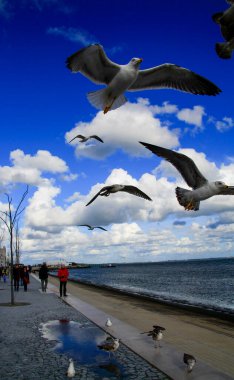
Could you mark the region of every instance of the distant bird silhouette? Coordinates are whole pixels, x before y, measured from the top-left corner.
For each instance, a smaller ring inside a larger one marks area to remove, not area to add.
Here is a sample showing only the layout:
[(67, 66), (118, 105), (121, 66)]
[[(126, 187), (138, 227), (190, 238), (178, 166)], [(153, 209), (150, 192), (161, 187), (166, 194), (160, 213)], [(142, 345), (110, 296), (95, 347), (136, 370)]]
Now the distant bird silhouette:
[(189, 354), (184, 353), (183, 359), (184, 363), (188, 366), (187, 367), (188, 372), (191, 372), (192, 371), (194, 366), (196, 362), (196, 361), (195, 357)]
[(119, 339), (116, 339), (111, 337), (107, 337), (105, 341), (102, 342), (98, 345), (96, 346), (101, 350), (103, 350), (109, 353), (109, 359), (112, 352), (113, 354), (119, 347)]
[(139, 142), (144, 146), (159, 157), (162, 157), (168, 161), (179, 171), (183, 178), (187, 183), (194, 190), (190, 190), (178, 187), (176, 189), (176, 194), (179, 204), (185, 208), (185, 210), (192, 210), (196, 211), (199, 210), (200, 201), (207, 199), (215, 195), (234, 195), (234, 186), (227, 186), (224, 182), (220, 181), (210, 182), (203, 176), (197, 167), (192, 159), (185, 155), (168, 149), (146, 143)]
[(227, 3), (231, 5), (228, 9), (223, 12), (219, 12), (213, 15), (212, 17), (214, 22), (220, 25), (220, 29), (222, 35), (226, 41), (221, 43), (216, 43), (215, 47), (216, 51), (216, 52), (220, 58), (225, 59), (230, 59), (233, 51), (234, 49), (234, 1), (232, 0), (228, 0)]
[(112, 322), (110, 318), (107, 318), (107, 320), (105, 324), (106, 327), (111, 327), (112, 326)]
[(69, 361), (69, 366), (67, 372), (67, 377), (71, 378), (75, 376), (75, 370), (74, 366), (73, 359), (70, 358)]
[(108, 231), (106, 229), (100, 226), (93, 226), (85, 224), (86, 225), (77, 225), (79, 226), (83, 226), (88, 227), (89, 230), (94, 230), (96, 228), (100, 229), (104, 231)]
[(147, 335), (152, 337), (152, 338), (155, 342), (155, 347), (157, 347), (156, 342), (158, 342), (158, 346), (161, 347), (160, 343), (159, 343), (163, 338), (163, 331), (165, 331), (165, 328), (160, 326), (154, 325), (152, 330), (146, 332), (140, 333), (143, 334), (147, 334)]
[(107, 87), (98, 91), (88, 93), (87, 96), (89, 101), (95, 108), (103, 110), (104, 114), (123, 105), (127, 100), (124, 94), (126, 90), (133, 91), (156, 89), (169, 88), (200, 95), (217, 95), (221, 90), (215, 84), (203, 77), (185, 68), (172, 64), (167, 63), (144, 70), (138, 70), (143, 59), (139, 58), (132, 58), (128, 64), (120, 65), (110, 60), (106, 55), (102, 46), (98, 44), (93, 44), (82, 49), (76, 52), (66, 59), (66, 67), (75, 73), (79, 72), (95, 83), (107, 85)]
[(69, 141), (69, 143), (70, 143), (77, 138), (81, 140), (79, 141), (83, 143), (85, 142), (92, 138), (97, 140), (103, 143), (105, 142), (100, 138), (100, 137), (96, 135), (92, 135), (87, 137), (84, 136), (79, 134)]
[(112, 193), (115, 193), (121, 191), (127, 192), (136, 196), (152, 201), (152, 199), (147, 195), (136, 187), (134, 186), (124, 185), (114, 184), (116, 185), (107, 186), (103, 187), (86, 205), (87, 206), (93, 202), (99, 195), (102, 196), (108, 196)]

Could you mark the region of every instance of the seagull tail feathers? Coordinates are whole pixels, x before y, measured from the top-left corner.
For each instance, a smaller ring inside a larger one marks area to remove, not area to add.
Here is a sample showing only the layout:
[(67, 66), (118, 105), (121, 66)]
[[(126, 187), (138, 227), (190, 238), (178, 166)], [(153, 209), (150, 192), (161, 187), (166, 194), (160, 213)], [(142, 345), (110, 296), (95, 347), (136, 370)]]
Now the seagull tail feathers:
[(107, 110), (113, 110), (120, 107), (121, 106), (128, 101), (124, 95), (120, 95), (118, 98), (113, 101), (110, 100), (109, 93), (109, 88), (105, 88), (94, 92), (90, 92), (86, 95), (90, 103), (97, 109), (104, 110), (107, 108), (110, 108)]
[(220, 58), (225, 59), (230, 59), (232, 54), (232, 49), (230, 47), (229, 43), (223, 42), (225, 43), (216, 43), (215, 47), (216, 51), (216, 52)]
[[(176, 196), (179, 203), (182, 206), (187, 210), (191, 210), (195, 211), (199, 210), (199, 208), (200, 202), (198, 201), (196, 202), (192, 201), (191, 196), (187, 196), (192, 192), (189, 190), (178, 187), (176, 189)], [(188, 209), (188, 205), (189, 203), (190, 207)]]

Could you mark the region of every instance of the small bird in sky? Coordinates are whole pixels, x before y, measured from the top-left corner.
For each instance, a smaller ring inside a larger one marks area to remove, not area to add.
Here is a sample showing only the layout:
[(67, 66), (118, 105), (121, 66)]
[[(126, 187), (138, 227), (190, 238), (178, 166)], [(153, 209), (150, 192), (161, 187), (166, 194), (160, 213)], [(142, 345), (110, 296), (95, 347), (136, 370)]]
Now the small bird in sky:
[(104, 231), (108, 231), (106, 229), (100, 226), (93, 226), (85, 224), (83, 225), (77, 225), (79, 226), (83, 226), (88, 227), (89, 230), (94, 230), (96, 228), (100, 229)]
[(144, 70), (138, 70), (143, 58), (132, 58), (128, 64), (120, 65), (112, 61), (107, 57), (103, 48), (100, 44), (93, 44), (78, 51), (66, 59), (66, 66), (74, 73), (79, 72), (95, 83), (108, 85), (106, 88), (93, 92), (87, 94), (88, 99), (95, 108), (100, 109), (106, 114), (109, 110), (113, 110), (123, 105), (127, 100), (124, 94), (125, 90), (132, 91), (167, 88), (179, 90), (197, 95), (218, 95), (221, 91), (215, 84), (203, 77), (185, 68), (173, 64), (167, 63)]
[(157, 347), (156, 344), (157, 341), (158, 343), (158, 347), (162, 347), (160, 346), (160, 342), (163, 338), (163, 331), (165, 331), (165, 328), (160, 326), (154, 325), (152, 330), (146, 332), (140, 333), (143, 334), (147, 334), (147, 335), (152, 337), (152, 338), (155, 342), (155, 347)]
[(196, 362), (196, 361), (195, 357), (189, 354), (184, 353), (183, 360), (184, 362), (187, 366), (187, 371), (190, 372), (192, 371), (194, 366)]
[(107, 318), (107, 320), (105, 324), (106, 327), (111, 327), (112, 326), (112, 322), (110, 318)]
[(98, 345), (96, 346), (101, 350), (103, 350), (109, 353), (109, 359), (112, 351), (113, 354), (119, 347), (119, 339), (114, 338), (110, 337), (107, 337), (105, 341), (102, 342)]
[(89, 140), (89, 139), (93, 139), (92, 138), (97, 140), (103, 143), (105, 142), (100, 138), (100, 137), (96, 135), (92, 135), (87, 137), (84, 136), (79, 134), (80, 135), (77, 135), (68, 142), (70, 143), (77, 138), (83, 143)]
[(220, 27), (221, 33), (226, 42), (216, 43), (215, 48), (217, 53), (220, 58), (225, 59), (230, 59), (232, 55), (232, 53), (234, 49), (234, 1), (232, 0), (228, 0), (227, 2), (230, 6), (228, 9), (223, 12), (221, 12), (215, 13), (212, 17), (214, 22), (218, 24)]
[(224, 182), (220, 181), (210, 182), (203, 176), (195, 164), (193, 160), (184, 154), (178, 153), (172, 150), (149, 144), (147, 143), (139, 142), (152, 152), (160, 157), (164, 158), (168, 161), (179, 171), (183, 178), (187, 183), (193, 190), (188, 190), (183, 188), (177, 187), (176, 190), (176, 194), (179, 204), (185, 208), (185, 210), (192, 210), (196, 211), (199, 210), (200, 201), (207, 199), (215, 195), (234, 195), (234, 186), (227, 186)]
[(128, 185), (124, 185), (114, 184), (116, 185), (107, 186), (103, 187), (86, 205), (87, 206), (91, 204), (99, 195), (102, 196), (108, 196), (112, 193), (115, 193), (120, 191), (127, 192), (136, 196), (152, 201), (152, 199), (147, 195), (139, 189), (137, 187)]
[(75, 372), (74, 363), (72, 358), (70, 358), (69, 361), (69, 366), (67, 372), (67, 377), (71, 378), (75, 376)]

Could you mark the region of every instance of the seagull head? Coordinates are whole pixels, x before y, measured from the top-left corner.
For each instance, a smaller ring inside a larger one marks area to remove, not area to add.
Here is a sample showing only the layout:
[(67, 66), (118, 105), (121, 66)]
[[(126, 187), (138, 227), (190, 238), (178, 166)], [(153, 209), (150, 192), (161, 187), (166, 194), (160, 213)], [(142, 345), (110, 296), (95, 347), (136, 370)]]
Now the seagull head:
[(132, 58), (130, 62), (129, 63), (130, 65), (136, 68), (138, 68), (141, 63), (143, 60), (142, 58)]
[(228, 188), (229, 186), (224, 183), (225, 182), (219, 181), (217, 181), (213, 184), (215, 184), (216, 189), (221, 191)]

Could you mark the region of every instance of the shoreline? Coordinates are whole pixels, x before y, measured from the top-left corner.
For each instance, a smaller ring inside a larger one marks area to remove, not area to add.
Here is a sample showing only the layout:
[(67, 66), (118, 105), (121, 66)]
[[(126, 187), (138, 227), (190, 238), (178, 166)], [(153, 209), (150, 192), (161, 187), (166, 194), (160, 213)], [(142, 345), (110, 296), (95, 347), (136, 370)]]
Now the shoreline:
[[(91, 288), (109, 291), (109, 292), (136, 298), (152, 302), (156, 304), (163, 305), (173, 308), (179, 309), (190, 312), (193, 314), (204, 316), (208, 316), (218, 318), (225, 321), (229, 321), (234, 323), (234, 311), (221, 311), (217, 309), (213, 308), (203, 308), (203, 307), (186, 303), (158, 298), (143, 294), (131, 292), (127, 290), (121, 289), (116, 288), (108, 285), (102, 284), (104, 285), (96, 284), (92, 283), (88, 281), (69, 278), (68, 282), (74, 283), (79, 285), (83, 285)], [(57, 278), (57, 275), (50, 274), (51, 277)]]
[[(150, 330), (155, 323), (166, 328), (163, 341), (171, 345), (176, 349), (180, 351), (190, 353), (200, 360), (234, 378), (234, 365), (232, 352), (234, 352), (234, 324), (233, 322), (191, 310), (183, 309), (173, 305), (168, 305), (157, 303), (153, 300), (145, 299), (115, 291), (85, 284), (79, 282), (69, 281), (67, 285), (68, 293), (106, 313), (108, 315), (128, 324), (137, 329), (139, 333)], [(60, 281), (55, 277), (49, 276), (49, 282), (58, 287)]]

